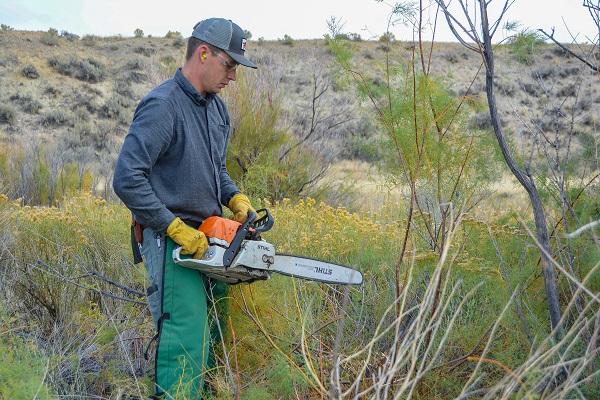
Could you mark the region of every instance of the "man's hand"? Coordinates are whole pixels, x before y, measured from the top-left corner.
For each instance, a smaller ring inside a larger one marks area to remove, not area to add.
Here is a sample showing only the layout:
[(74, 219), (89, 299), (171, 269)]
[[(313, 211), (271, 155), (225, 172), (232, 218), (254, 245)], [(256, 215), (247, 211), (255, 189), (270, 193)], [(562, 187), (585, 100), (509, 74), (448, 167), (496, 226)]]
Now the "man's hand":
[(234, 220), (240, 223), (246, 222), (248, 212), (251, 211), (256, 212), (252, 206), (248, 197), (240, 193), (234, 195), (229, 202), (228, 207), (234, 214)]
[(178, 216), (170, 224), (167, 229), (166, 233), (171, 239), (182, 247), (181, 254), (193, 254), (193, 258), (198, 259), (202, 258), (208, 248), (208, 242), (204, 233), (191, 227), (183, 222)]

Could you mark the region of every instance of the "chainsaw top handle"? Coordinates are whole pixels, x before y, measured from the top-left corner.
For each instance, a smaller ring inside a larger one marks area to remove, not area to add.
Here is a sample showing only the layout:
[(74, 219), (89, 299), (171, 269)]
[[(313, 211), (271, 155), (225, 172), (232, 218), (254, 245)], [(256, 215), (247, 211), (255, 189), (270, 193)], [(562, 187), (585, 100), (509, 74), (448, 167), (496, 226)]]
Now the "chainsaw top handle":
[(263, 233), (268, 231), (272, 228), (274, 224), (274, 220), (270, 212), (265, 208), (256, 211), (255, 218), (256, 218), (256, 214), (263, 213), (265, 214), (259, 218), (255, 219), (252, 226), (257, 233)]
[[(243, 240), (247, 238), (256, 238), (259, 234), (267, 231), (271, 229), (274, 223), (274, 219), (267, 209), (260, 209), (255, 212), (249, 211), (246, 220), (238, 229), (230, 245), (225, 252), (223, 258), (223, 264), (225, 268), (228, 268), (231, 264), (239, 251)], [(257, 213), (264, 213), (264, 215), (257, 220)]]

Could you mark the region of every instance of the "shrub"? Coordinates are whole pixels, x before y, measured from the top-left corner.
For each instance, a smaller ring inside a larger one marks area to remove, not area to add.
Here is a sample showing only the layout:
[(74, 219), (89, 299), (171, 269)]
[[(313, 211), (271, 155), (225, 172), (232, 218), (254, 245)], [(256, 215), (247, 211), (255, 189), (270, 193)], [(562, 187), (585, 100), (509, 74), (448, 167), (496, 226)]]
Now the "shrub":
[(87, 107), (76, 107), (74, 113), (74, 118), (75, 124), (83, 122), (89, 122), (90, 120), (90, 112), (85, 108)]
[(544, 43), (543, 37), (538, 32), (525, 29), (518, 33), (509, 40), (509, 47), (512, 53), (519, 62), (530, 66), (534, 60), (534, 54), (538, 46)]
[(4, 24), (0, 24), (0, 30), (4, 32), (7, 31), (14, 31), (14, 28), (8, 25)]
[(453, 53), (444, 53), (442, 57), (448, 62), (452, 64), (454, 64), (458, 62), (459, 61), (457, 55)]
[(76, 90), (73, 94), (71, 99), (73, 104), (77, 107), (81, 107), (85, 109), (90, 113), (94, 113), (98, 108), (98, 99), (102, 97), (88, 91)]
[(130, 60), (125, 64), (124, 68), (130, 70), (138, 70), (143, 68), (144, 66), (144, 64), (142, 60), (138, 58)]
[(553, 66), (543, 66), (541, 67), (536, 69), (531, 72), (531, 77), (534, 79), (545, 79), (553, 77), (555, 74), (555, 67)]
[(98, 133), (98, 129), (94, 124), (87, 122), (82, 121), (75, 123), (73, 130), (73, 135), (71, 144), (70, 144), (72, 148), (83, 146), (92, 146), (97, 148), (101, 148), (101, 142), (97, 139)]
[(144, 33), (142, 29), (138, 28), (137, 27), (134, 31), (134, 36), (137, 38), (142, 38), (144, 35)]
[(127, 74), (127, 78), (132, 82), (136, 83), (140, 83), (144, 82), (148, 80), (148, 76), (145, 74), (141, 72), (137, 71), (131, 71)]
[(39, 78), (39, 74), (35, 66), (31, 65), (32, 64), (27, 64), (22, 68), (21, 72), (24, 77), (31, 79), (35, 79)]
[(97, 36), (93, 35), (84, 35), (81, 40), (84, 45), (90, 47), (92, 47), (96, 45), (98, 39), (100, 39)]
[(247, 38), (245, 39), (250, 40), (252, 38), (252, 34), (249, 30), (245, 30), (244, 28), (244, 38)]
[(12, 106), (4, 104), (0, 104), (0, 123), (12, 125), (15, 121), (16, 119), (16, 112)]
[(58, 45), (59, 38), (57, 29), (51, 28), (42, 36), (43, 37), (39, 40), (44, 44), (45, 44), (49, 46), (54, 46)]
[(491, 118), (488, 111), (483, 111), (472, 116), (469, 122), (469, 125), (472, 129), (487, 130), (492, 128)]
[(141, 54), (147, 57), (149, 57), (157, 52), (156, 51), (156, 50), (152, 48), (140, 46), (133, 49), (134, 53), (139, 54)]
[(54, 97), (58, 96), (61, 92), (60, 89), (57, 88), (51, 85), (49, 85), (45, 87), (43, 93), (49, 96)]
[(283, 39), (278, 39), (278, 40), (281, 44), (289, 46), (293, 46), (294, 45), (294, 41), (292, 37), (285, 33)]
[(522, 87), (525, 92), (530, 95), (534, 97), (539, 97), (543, 92), (543, 90), (538, 83), (524, 83)]
[(581, 72), (579, 67), (575, 66), (573, 67), (568, 67), (562, 68), (558, 70), (558, 73), (561, 78), (565, 78), (571, 76), (575, 76), (579, 74)]
[(390, 43), (394, 41), (395, 41), (395, 35), (391, 32), (387, 31), (389, 32), (386, 32), (379, 37), (379, 41), (383, 43)]
[[(11, 399), (23, 399), (27, 398), (44, 399), (50, 399), (48, 388), (44, 383), (45, 375), (46, 363), (43, 357), (36, 351), (33, 343), (29, 343), (15, 335), (11, 334), (9, 329), (8, 334), (0, 335), (0, 391), (2, 398)], [(5, 321), (0, 320), (3, 326), (9, 326), (14, 322), (9, 319)]]
[(135, 96), (132, 90), (128, 80), (119, 79), (115, 81), (114, 88), (115, 92), (120, 95), (126, 98), (133, 99)]
[(61, 60), (55, 57), (49, 59), (49, 65), (56, 71), (62, 75), (74, 77), (75, 78), (87, 82), (96, 83), (104, 80), (107, 72), (105, 66), (97, 60), (90, 58), (79, 60), (72, 58), (65, 60)]
[(561, 97), (575, 97), (577, 94), (577, 88), (576, 86), (572, 84), (568, 84), (560, 89), (559, 91), (558, 89), (557, 95)]
[(129, 101), (125, 98), (121, 96), (117, 95), (113, 95), (102, 105), (99, 111), (99, 115), (105, 118), (123, 123), (127, 123), (129, 115), (128, 116), (127, 108), (131, 105)]
[(181, 38), (176, 38), (173, 42), (173, 47), (180, 48), (184, 46), (185, 46), (186, 43), (184, 39), (180, 37)]
[(59, 109), (50, 110), (44, 114), (41, 121), (42, 125), (47, 127), (58, 126), (69, 124), (72, 122), (72, 117), (70, 113), (66, 111)]
[(69, 41), (75, 41), (79, 40), (80, 37), (77, 35), (64, 30), (62, 30), (60, 34), (61, 37), (63, 37)]
[(42, 103), (37, 100), (33, 98), (31, 94), (20, 94), (18, 93), (11, 96), (10, 99), (21, 107), (23, 111), (32, 114), (37, 114), (42, 107)]
[(182, 39), (182, 34), (178, 31), (171, 31), (169, 30), (165, 36), (165, 38), (170, 39)]

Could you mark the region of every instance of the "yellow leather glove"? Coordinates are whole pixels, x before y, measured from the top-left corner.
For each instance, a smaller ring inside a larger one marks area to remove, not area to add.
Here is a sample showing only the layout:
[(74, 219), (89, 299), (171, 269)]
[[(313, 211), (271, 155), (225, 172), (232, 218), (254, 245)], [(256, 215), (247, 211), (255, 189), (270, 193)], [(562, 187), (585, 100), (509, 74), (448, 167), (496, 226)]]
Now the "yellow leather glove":
[(204, 233), (189, 226), (178, 217), (177, 216), (170, 224), (167, 229), (166, 233), (171, 239), (182, 247), (181, 254), (193, 254), (193, 258), (198, 259), (202, 258), (208, 248), (208, 242)]
[(256, 212), (252, 206), (248, 197), (240, 193), (234, 195), (229, 202), (228, 207), (234, 214), (234, 220), (240, 223), (246, 222), (248, 212), (251, 211)]

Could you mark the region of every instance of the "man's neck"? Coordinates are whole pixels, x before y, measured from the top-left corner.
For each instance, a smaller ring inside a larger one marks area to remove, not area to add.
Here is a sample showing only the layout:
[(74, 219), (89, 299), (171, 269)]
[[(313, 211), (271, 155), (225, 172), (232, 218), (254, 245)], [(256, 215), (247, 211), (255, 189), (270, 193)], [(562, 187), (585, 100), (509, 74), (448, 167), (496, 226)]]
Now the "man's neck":
[(193, 68), (190, 64), (186, 63), (182, 66), (181, 71), (184, 76), (190, 83), (202, 96), (206, 96), (206, 92), (203, 90), (202, 85), (199, 79), (197, 79), (197, 74), (194, 73)]

